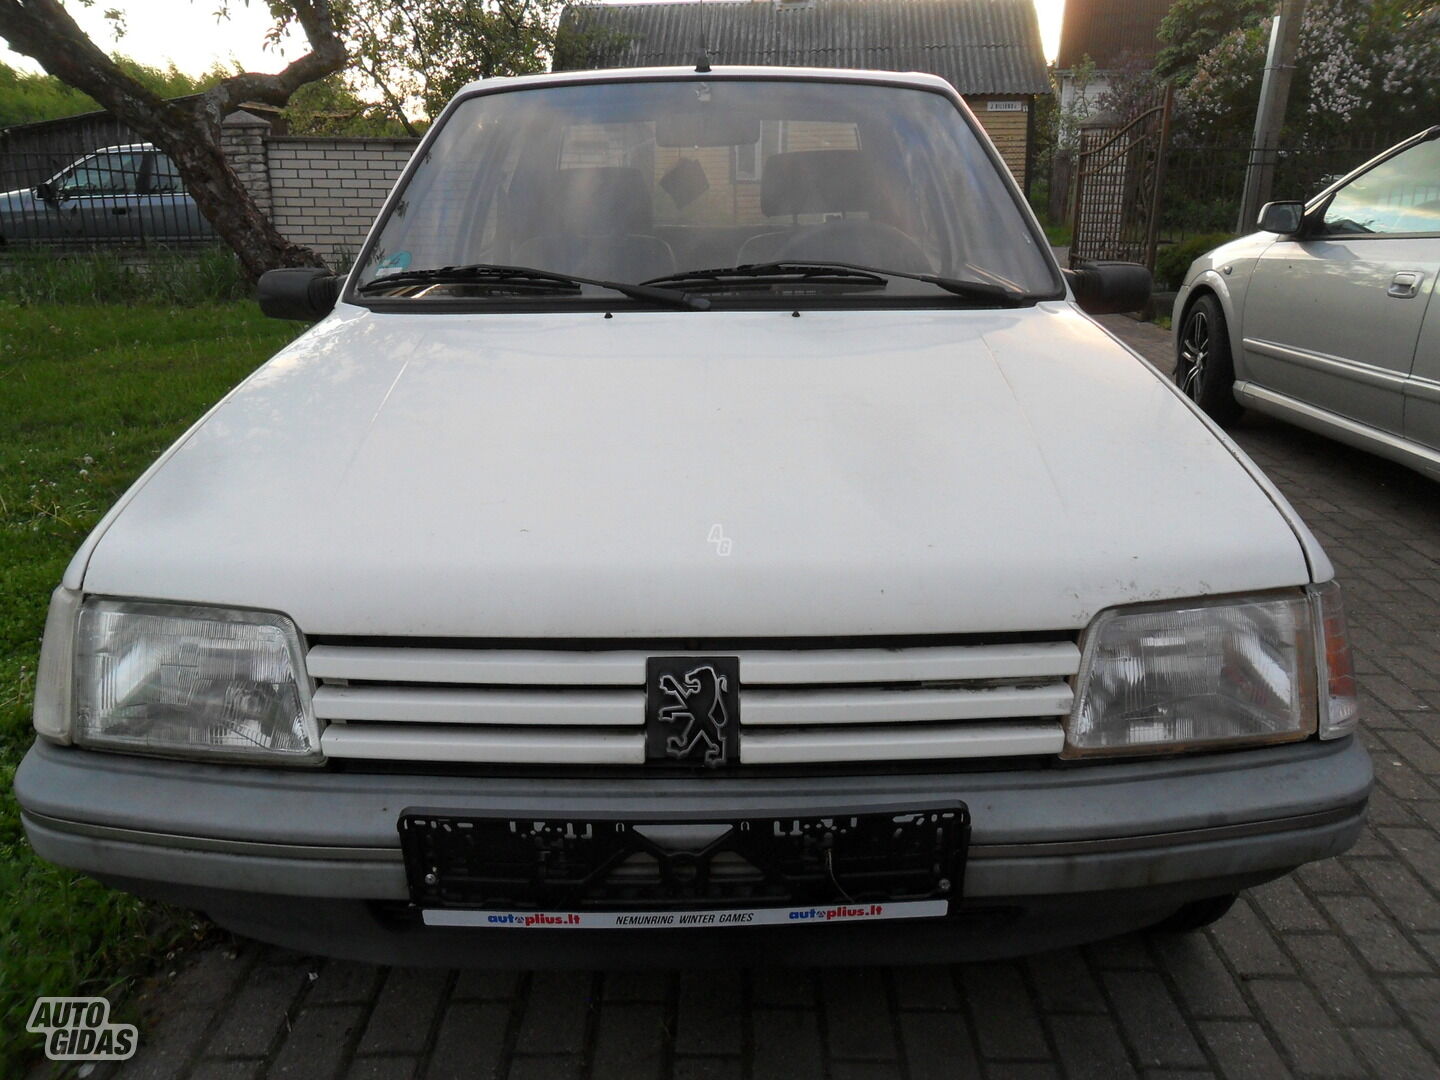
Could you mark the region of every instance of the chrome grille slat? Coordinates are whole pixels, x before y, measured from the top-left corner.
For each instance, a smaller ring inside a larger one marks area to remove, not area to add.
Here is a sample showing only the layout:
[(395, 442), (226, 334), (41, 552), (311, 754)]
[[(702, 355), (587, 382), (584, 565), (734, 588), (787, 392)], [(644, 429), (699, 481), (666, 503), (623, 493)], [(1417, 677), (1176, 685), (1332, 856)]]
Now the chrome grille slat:
[(336, 758), (541, 764), (644, 765), (645, 664), (649, 656), (739, 656), (741, 763), (757, 765), (982, 758), (1057, 753), (1063, 746), (1062, 719), (1073, 706), (1069, 680), (1079, 669), (1080, 653), (1073, 641), (817, 648), (650, 649), (443, 648), (398, 644), (316, 644), (307, 655), (308, 672), (319, 682), (314, 697), (317, 715), (327, 725), (321, 740), (325, 753)]

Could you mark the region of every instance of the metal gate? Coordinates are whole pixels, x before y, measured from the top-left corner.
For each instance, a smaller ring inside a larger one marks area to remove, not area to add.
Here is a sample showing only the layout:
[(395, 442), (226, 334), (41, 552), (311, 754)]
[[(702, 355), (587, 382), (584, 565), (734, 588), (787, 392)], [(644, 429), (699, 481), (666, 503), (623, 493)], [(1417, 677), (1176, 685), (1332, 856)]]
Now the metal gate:
[(1071, 267), (1097, 260), (1121, 260), (1141, 263), (1154, 270), (1160, 201), (1172, 103), (1172, 89), (1167, 85), (1132, 117), (1118, 126), (1082, 128), (1076, 161), (1072, 215), (1073, 231), (1069, 257)]

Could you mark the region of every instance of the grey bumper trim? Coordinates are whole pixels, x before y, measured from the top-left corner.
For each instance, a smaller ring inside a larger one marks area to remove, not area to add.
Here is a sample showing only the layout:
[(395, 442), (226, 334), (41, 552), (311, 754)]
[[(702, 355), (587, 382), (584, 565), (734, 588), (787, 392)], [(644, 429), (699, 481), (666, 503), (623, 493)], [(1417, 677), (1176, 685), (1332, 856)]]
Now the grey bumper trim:
[(1177, 831), (1066, 842), (1045, 843), (977, 845), (970, 847), (969, 858), (1011, 858), (1082, 855), (1141, 850), (1153, 850), (1171, 846), (1266, 835), (1333, 824), (1355, 816), (1363, 811), (1364, 802), (1327, 811), (1288, 817)]
[[(969, 859), (1080, 856), (1113, 852), (1161, 849), (1167, 847), (1273, 834), (1334, 824), (1355, 816), (1363, 810), (1363, 804), (1319, 813), (1179, 831), (1113, 837), (1057, 843), (971, 845), (968, 854)], [(159, 847), (281, 859), (380, 862), (401, 862), (400, 848), (333, 847), (241, 841), (130, 829), (72, 821), (41, 814), (22, 813), (23, 820), (51, 831), (130, 844), (147, 844)]]
[(309, 860), (400, 861), (399, 848), (304, 845), (243, 841), (133, 829), (74, 821), (42, 814), (22, 812), (22, 819), (53, 831), (98, 839), (171, 848), (263, 857)]

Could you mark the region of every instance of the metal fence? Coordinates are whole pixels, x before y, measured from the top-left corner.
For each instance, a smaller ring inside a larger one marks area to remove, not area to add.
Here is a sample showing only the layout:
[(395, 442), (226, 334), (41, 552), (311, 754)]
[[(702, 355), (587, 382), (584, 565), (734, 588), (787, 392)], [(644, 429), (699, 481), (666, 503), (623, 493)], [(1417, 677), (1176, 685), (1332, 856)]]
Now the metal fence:
[(173, 246), (214, 240), (215, 234), (190, 197), (172, 160), (149, 144), (136, 142), (100, 146), (77, 143), (66, 146), (51, 138), (43, 149), (10, 150), (0, 143), (0, 247), (11, 249), (39, 246), (60, 247), (110, 245), (145, 247), (156, 245)]
[[(1179, 243), (1192, 236), (1235, 232), (1250, 149), (1246, 146), (1198, 146), (1170, 145), (1167, 155), (1159, 217), (1160, 244)], [(1272, 198), (1308, 200), (1328, 185), (1409, 134), (1372, 132), (1352, 136), (1343, 143), (1319, 146), (1283, 148), (1278, 152)]]

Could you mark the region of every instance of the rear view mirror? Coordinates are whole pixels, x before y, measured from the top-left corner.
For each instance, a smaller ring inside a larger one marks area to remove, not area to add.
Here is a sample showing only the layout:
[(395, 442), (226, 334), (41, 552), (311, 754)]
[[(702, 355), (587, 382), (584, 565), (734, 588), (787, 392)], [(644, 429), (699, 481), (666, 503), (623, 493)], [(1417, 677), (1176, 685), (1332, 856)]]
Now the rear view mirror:
[(35, 197), (44, 202), (54, 202), (58, 200), (58, 195), (55, 187), (52, 182), (47, 180), (36, 184), (33, 190)]
[(1304, 217), (1304, 204), (1297, 201), (1272, 201), (1264, 205), (1259, 215), (1257, 224), (1260, 230), (1285, 236), (1297, 234), (1301, 229)]
[(708, 110), (661, 114), (656, 118), (655, 139), (657, 145), (664, 148), (721, 147), (753, 144), (759, 141), (761, 134), (761, 123), (758, 116)]
[(1077, 269), (1066, 270), (1065, 274), (1073, 290), (1076, 302), (1086, 313), (1093, 315), (1122, 313), (1142, 310), (1150, 303), (1153, 281), (1149, 270), (1141, 264), (1115, 261), (1090, 262)]
[(329, 314), (337, 301), (343, 279), (327, 269), (306, 267), (271, 270), (261, 275), (257, 287), (257, 300), (263, 314), (270, 317), (314, 322)]

